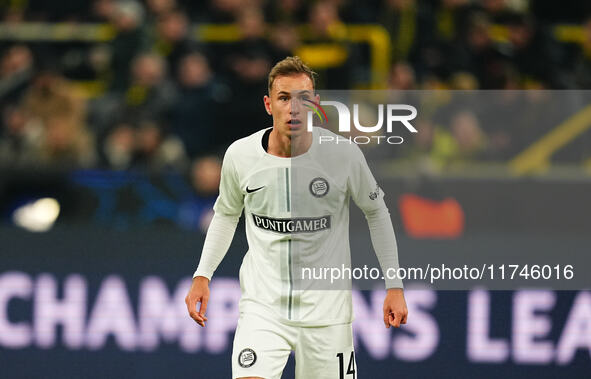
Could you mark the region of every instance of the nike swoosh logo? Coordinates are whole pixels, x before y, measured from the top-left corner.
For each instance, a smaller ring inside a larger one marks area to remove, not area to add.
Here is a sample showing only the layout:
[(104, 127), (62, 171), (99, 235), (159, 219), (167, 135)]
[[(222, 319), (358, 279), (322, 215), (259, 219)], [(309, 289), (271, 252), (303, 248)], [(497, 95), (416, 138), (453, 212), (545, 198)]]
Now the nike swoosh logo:
[(260, 190), (264, 188), (266, 186), (262, 186), (257, 188), (249, 189), (247, 185), (246, 190), (247, 193), (252, 193)]

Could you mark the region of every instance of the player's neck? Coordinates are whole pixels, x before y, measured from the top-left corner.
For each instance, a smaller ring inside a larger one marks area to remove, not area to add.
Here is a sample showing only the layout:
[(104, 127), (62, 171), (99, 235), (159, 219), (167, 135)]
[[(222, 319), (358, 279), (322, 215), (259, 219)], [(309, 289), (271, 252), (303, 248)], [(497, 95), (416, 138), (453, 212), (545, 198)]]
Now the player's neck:
[(281, 157), (294, 157), (306, 153), (312, 144), (312, 133), (306, 132), (302, 133), (299, 135), (290, 137), (282, 135), (273, 129), (269, 137), (268, 152), (269, 154)]

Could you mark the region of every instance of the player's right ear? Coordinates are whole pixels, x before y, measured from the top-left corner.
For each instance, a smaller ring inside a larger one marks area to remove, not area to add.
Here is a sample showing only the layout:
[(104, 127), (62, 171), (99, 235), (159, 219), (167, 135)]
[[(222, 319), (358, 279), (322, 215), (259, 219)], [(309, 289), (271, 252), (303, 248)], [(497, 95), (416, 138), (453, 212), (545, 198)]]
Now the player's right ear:
[(266, 110), (269, 115), (272, 115), (271, 100), (269, 96), (265, 95), (263, 99), (265, 107)]

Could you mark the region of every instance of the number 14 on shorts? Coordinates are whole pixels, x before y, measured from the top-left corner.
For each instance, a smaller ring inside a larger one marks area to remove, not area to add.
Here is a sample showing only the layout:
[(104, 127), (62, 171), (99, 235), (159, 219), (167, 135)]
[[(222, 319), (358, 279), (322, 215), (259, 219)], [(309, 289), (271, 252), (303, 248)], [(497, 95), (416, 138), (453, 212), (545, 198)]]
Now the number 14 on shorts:
[(339, 361), (339, 379), (345, 379), (345, 374), (349, 379), (349, 375), (352, 375), (351, 378), (356, 379), (355, 360), (354, 351), (351, 351), (350, 355), (348, 359), (347, 369), (345, 373), (345, 362), (343, 353), (337, 353), (336, 356)]

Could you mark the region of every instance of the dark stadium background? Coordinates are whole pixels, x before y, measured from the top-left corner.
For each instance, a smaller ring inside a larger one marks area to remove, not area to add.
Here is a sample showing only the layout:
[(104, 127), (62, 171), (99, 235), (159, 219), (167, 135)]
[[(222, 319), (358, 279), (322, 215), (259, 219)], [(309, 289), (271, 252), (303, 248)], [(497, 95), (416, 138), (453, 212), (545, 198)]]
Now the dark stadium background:
[[(242, 224), (214, 279), (209, 327), (202, 331), (186, 316), (182, 300), (198, 258), (216, 194), (221, 156), (230, 142), (271, 124), (262, 106), (268, 71), (277, 60), (297, 53), (319, 73), (318, 90), (369, 89), (435, 91), (523, 90), (549, 92), (553, 96), (587, 90), (591, 84), (591, 6), (582, 1), (482, 0), (263, 1), (213, 0), (208, 1), (148, 0), (140, 2), (105, 0), (70, 2), (7, 0), (0, 4), (0, 378), (229, 378), (231, 345), (237, 314), (238, 270), (246, 244)], [(459, 246), (483, 252), (573, 253), (588, 254), (591, 198), (591, 117), (586, 112), (576, 132), (560, 121), (519, 129), (483, 122), (460, 127), (444, 123), (419, 128), (419, 136), (387, 154), (367, 154), (387, 197), (397, 236), (402, 264), (415, 253), (453, 253)], [(381, 329), (379, 290), (357, 292), (356, 351), (360, 378), (429, 377), (588, 377), (591, 366), (591, 294), (589, 288), (495, 291), (483, 287), (462, 291), (439, 291), (408, 284), (409, 324), (399, 330)], [(363, 216), (354, 208), (351, 218), (351, 240), (354, 251), (371, 244)], [(536, 150), (549, 135), (562, 142), (536, 155)], [(284, 378), (292, 378), (294, 362), (290, 360)], [(586, 266), (575, 272), (585, 278)]]

